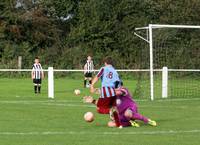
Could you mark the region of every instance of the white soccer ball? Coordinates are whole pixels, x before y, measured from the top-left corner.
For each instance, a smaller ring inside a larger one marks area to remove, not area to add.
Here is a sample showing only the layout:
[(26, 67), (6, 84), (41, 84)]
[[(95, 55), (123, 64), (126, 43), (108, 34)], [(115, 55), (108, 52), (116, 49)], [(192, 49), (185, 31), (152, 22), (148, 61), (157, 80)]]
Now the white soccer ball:
[(94, 119), (94, 114), (91, 112), (86, 112), (84, 115), (84, 120), (87, 122), (92, 122)]
[(74, 92), (75, 95), (80, 95), (81, 91), (79, 89), (75, 89)]

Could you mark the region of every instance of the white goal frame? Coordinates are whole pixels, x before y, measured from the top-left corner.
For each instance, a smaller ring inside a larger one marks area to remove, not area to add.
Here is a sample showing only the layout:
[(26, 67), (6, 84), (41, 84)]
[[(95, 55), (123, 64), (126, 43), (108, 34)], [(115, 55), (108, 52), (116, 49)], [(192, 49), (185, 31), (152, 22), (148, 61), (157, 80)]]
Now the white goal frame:
[(200, 26), (190, 25), (168, 25), (154, 24), (150, 24), (146, 27), (135, 28), (135, 31), (144, 30), (146, 30), (147, 31), (146, 36), (146, 38), (145, 38), (137, 33), (135, 32), (134, 34), (141, 39), (147, 42), (148, 43), (149, 43), (150, 58), (149, 62), (150, 68), (150, 96), (151, 100), (154, 100), (154, 79), (153, 70), (154, 72), (153, 63), (153, 29), (169, 28), (186, 29), (200, 29)]

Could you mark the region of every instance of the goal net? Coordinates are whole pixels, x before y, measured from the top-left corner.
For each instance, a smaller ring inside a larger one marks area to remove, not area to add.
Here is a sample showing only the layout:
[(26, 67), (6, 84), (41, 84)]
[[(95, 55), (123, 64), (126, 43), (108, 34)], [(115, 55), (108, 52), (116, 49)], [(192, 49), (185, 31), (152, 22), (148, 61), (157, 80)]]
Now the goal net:
[(158, 25), (150, 24), (148, 27), (136, 28), (136, 35), (142, 39), (148, 42), (147, 46), (150, 52), (150, 71), (151, 81), (150, 85), (151, 89), (151, 99), (158, 98), (162, 97), (163, 90), (162, 85), (163, 84), (162, 79), (162, 71), (158, 71), (163, 68), (165, 65), (168, 69), (167, 88), (167, 92), (165, 97), (174, 98), (194, 98), (199, 97), (200, 93), (200, 88), (198, 87), (200, 84), (199, 77), (200, 79), (200, 66), (199, 68), (200, 60), (200, 44), (199, 40), (200, 36), (200, 26), (176, 25)]

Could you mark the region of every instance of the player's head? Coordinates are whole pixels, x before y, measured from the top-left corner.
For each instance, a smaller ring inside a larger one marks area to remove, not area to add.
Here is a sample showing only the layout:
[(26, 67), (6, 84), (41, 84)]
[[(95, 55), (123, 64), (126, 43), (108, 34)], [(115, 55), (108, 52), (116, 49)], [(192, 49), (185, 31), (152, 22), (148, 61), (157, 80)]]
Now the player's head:
[(92, 59), (93, 58), (89, 55), (87, 58), (88, 61), (91, 61)]
[(114, 82), (115, 88), (119, 88), (123, 86), (123, 82), (120, 80), (121, 81), (116, 81)]
[(35, 58), (34, 62), (37, 63), (41, 62), (39, 61), (39, 57), (35, 57)]
[(106, 57), (104, 60), (104, 64), (107, 65), (113, 65), (113, 62), (111, 57)]

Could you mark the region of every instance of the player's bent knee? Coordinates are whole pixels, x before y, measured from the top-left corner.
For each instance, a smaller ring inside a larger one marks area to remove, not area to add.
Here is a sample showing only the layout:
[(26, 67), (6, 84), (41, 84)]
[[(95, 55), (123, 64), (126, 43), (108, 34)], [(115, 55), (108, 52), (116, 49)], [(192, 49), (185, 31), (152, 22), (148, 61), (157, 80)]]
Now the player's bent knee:
[(126, 116), (124, 117), (131, 118), (132, 118), (133, 114), (133, 112), (129, 109), (127, 109), (124, 114)]
[(116, 123), (113, 121), (109, 121), (107, 125), (109, 126), (107, 127), (116, 127)]

